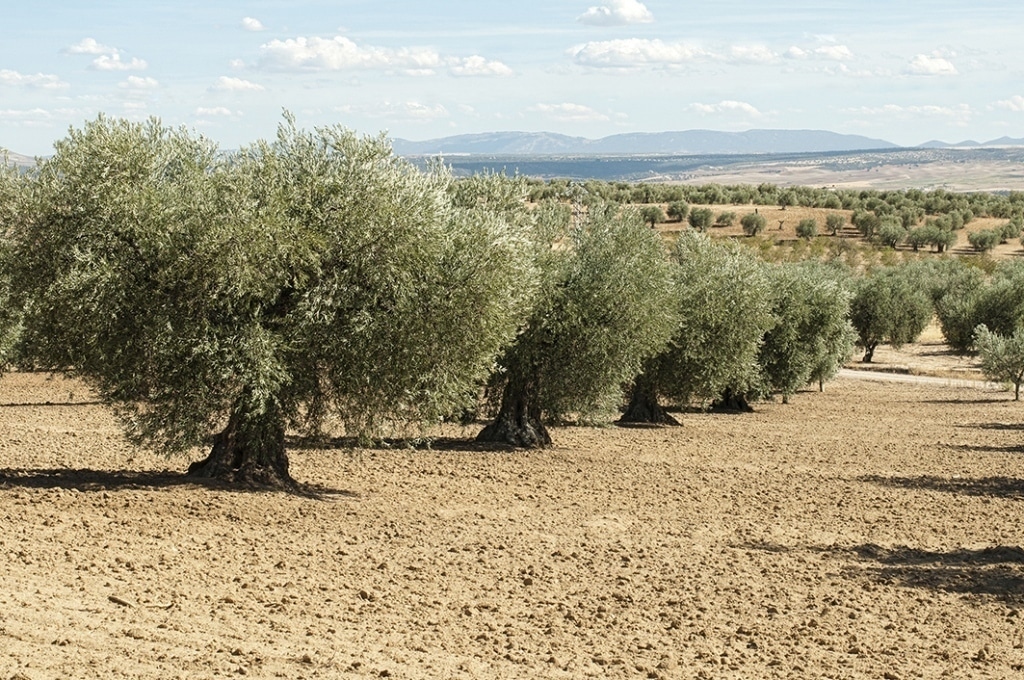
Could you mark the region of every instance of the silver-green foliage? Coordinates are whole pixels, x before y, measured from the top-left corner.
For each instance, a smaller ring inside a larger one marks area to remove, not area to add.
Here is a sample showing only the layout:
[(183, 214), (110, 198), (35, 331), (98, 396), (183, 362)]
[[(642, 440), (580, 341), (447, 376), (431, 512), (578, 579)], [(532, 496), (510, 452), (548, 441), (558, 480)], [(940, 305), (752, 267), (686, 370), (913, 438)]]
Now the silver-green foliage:
[(423, 173), (393, 155), (384, 138), (364, 138), (335, 127), (300, 132), (289, 118), (274, 139), (226, 156), (207, 141), (152, 120), (142, 125), (101, 117), (60, 141), (33, 179), (31, 206), (14, 225), (13, 267), (16, 292), (25, 309), (25, 347), (37, 366), (81, 375), (123, 417), (133, 438), (174, 452), (199, 443), (231, 413), (283, 415), (293, 425), (315, 431), (330, 414), (358, 432), (385, 421), (429, 421), (457, 409), (515, 333), (535, 286), (524, 221), (510, 220), (484, 203), (461, 205), (450, 194), (451, 178), (441, 170)]
[(674, 299), (672, 303), (679, 316), (679, 321), (668, 347), (648, 364), (644, 374), (655, 381), (658, 394), (681, 402), (716, 398), (729, 387), (738, 393), (746, 392), (756, 383), (758, 368), (757, 358), (764, 334), (773, 324), (766, 267), (752, 252), (729, 241), (716, 241), (696, 232), (683, 232), (671, 252), (674, 266)]
[(848, 286), (845, 273), (813, 261), (775, 265), (771, 271), (772, 311), (776, 322), (765, 335), (760, 357), (764, 386), (768, 391), (781, 393), (784, 400), (811, 381), (824, 381), (832, 377), (849, 357), (856, 335), (848, 319), (852, 293)]
[(10, 266), (11, 246), (10, 233), (15, 217), (22, 212), (28, 186), (26, 178), (9, 160), (6, 153), (0, 148), (0, 369), (7, 367), (16, 361), (16, 348), (21, 329), (20, 312), (11, 299), (11, 270)]
[(527, 399), (550, 417), (560, 417), (571, 413), (584, 414), (604, 406), (620, 394), (622, 384), (632, 379), (640, 370), (641, 363), (664, 345), (676, 322), (675, 311), (670, 304), (671, 274), (660, 235), (648, 228), (636, 212), (609, 204), (593, 203), (580, 220), (571, 220), (564, 206), (544, 206), (540, 208), (536, 263), (542, 271), (542, 285), (526, 327), (501, 361), (505, 378), (536, 390)]
[(915, 340), (931, 320), (933, 313), (933, 304), (926, 287), (915, 270), (910, 268), (890, 267), (873, 271), (858, 281), (851, 305), (850, 316), (853, 326), (858, 331), (858, 343), (865, 348), (864, 361), (869, 362), (877, 345), (885, 341), (896, 348)]
[(991, 331), (983, 323), (974, 330), (975, 341), (981, 360), (981, 368), (985, 375), (992, 380), (1013, 384), (1015, 401), (1020, 399), (1020, 385), (1024, 382), (1024, 327), (1017, 327), (1011, 335), (1003, 336)]

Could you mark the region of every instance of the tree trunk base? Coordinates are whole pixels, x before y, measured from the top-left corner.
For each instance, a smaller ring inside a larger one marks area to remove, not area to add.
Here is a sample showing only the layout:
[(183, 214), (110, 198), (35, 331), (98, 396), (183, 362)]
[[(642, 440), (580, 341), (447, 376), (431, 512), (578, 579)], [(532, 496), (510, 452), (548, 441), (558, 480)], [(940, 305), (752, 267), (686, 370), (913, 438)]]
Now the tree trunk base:
[(646, 424), (676, 426), (681, 426), (680, 422), (667, 412), (658, 402), (657, 398), (651, 398), (634, 391), (629, 404), (617, 423), (622, 424)]
[(547, 429), (539, 419), (526, 417), (516, 418), (507, 414), (499, 413), (498, 417), (478, 434), (476, 442), (504, 444), (514, 447), (531, 449), (546, 448), (553, 443)]
[(299, 486), (290, 475), (288, 458), (285, 449), (285, 434), (283, 424), (276, 422), (263, 422), (257, 419), (245, 423), (239, 415), (232, 415), (227, 427), (215, 436), (211, 452), (205, 459), (191, 463), (186, 476), (196, 478), (213, 479), (232, 486), (254, 489), (295, 491)]
[(713, 411), (736, 412), (744, 412), (749, 413), (754, 411), (747, 400), (745, 394), (741, 393), (737, 393), (730, 389), (727, 389), (718, 400), (713, 401), (711, 408)]

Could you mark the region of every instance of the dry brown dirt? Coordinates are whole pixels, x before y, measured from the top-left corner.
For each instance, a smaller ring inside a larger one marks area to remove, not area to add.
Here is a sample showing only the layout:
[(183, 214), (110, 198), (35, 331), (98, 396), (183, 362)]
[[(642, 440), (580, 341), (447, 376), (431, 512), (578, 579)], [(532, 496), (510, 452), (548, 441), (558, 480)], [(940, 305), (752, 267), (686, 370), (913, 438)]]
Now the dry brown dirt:
[[(557, 428), (554, 448), (540, 452), (483, 451), (456, 440), (427, 451), (318, 448), (297, 442), (291, 457), (294, 475), (325, 490), (321, 497), (234, 491), (186, 482), (178, 474), (188, 463), (130, 449), (108, 412), (77, 383), (13, 373), (0, 380), (0, 678), (202, 678), (236, 676), (299, 678), (391, 677), (396, 678), (1012, 678), (1024, 671), (1024, 406), (980, 382), (954, 387), (843, 379), (742, 415), (685, 413), (682, 428)], [(880, 353), (880, 365), (917, 361)], [(468, 439), (477, 428), (445, 432)]]

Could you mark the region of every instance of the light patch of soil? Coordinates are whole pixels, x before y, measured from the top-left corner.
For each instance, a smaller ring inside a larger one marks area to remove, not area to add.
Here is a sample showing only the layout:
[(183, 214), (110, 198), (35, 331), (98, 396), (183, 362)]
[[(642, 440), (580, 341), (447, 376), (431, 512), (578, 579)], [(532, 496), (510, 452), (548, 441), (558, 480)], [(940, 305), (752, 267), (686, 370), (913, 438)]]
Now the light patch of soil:
[(0, 553), (5, 557), (0, 602), (0, 678), (390, 677), (399, 678), (808, 678), (1017, 677), (1024, 669), (1024, 409), (1004, 392), (977, 387), (941, 387), (842, 379), (794, 396), (791, 404), (761, 403), (751, 415), (681, 413), (681, 428), (554, 428), (555, 448), (540, 452), (489, 452), (466, 443), (479, 428), (449, 428), (442, 433), (455, 439), (427, 451), (318, 448), (298, 441), (291, 452), (295, 478), (331, 490), (318, 499), (278, 493), (235, 492), (181, 479), (187, 460), (169, 460), (129, 448), (107, 410), (75, 383), (14, 373), (0, 380)]

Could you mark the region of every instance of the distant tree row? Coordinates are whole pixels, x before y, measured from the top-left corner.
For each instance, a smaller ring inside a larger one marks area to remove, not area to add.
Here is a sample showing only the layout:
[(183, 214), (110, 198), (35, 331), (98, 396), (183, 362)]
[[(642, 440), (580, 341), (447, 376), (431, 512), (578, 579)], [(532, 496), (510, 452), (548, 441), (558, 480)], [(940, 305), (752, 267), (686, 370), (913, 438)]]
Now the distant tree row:
[[(588, 180), (581, 183), (559, 179), (546, 181), (530, 179), (530, 199), (535, 201), (562, 196), (569, 185), (579, 184), (591, 195), (605, 201), (626, 204), (752, 205), (786, 207), (790, 206), (871, 212), (879, 219), (891, 217), (907, 229), (922, 223), (927, 217), (950, 216), (952, 220), (945, 228), (958, 229), (978, 216), (1008, 219), (1024, 217), (1024, 190), (1005, 193), (979, 192), (956, 192), (943, 189), (926, 190), (889, 190), (799, 187), (781, 187), (767, 182), (758, 185), (682, 184)], [(686, 216), (669, 213), (668, 217), (679, 220)]]

